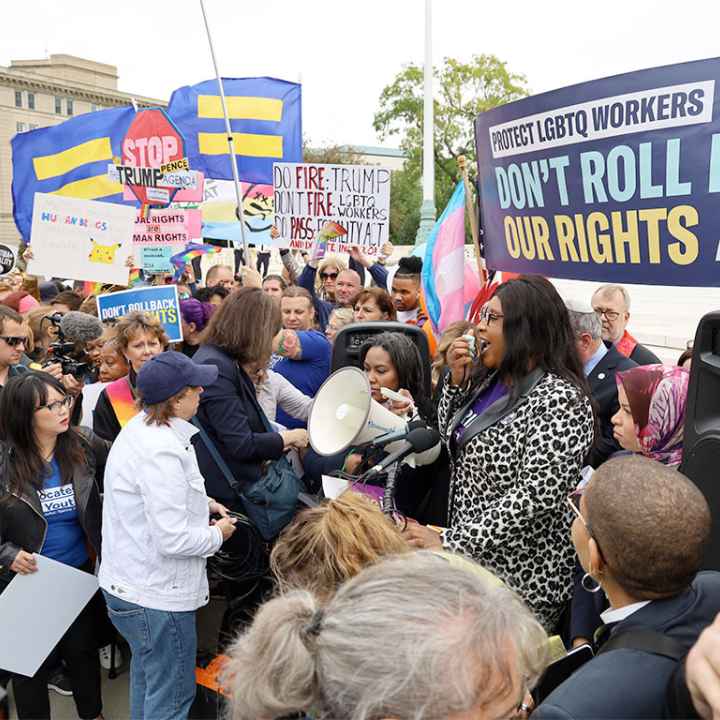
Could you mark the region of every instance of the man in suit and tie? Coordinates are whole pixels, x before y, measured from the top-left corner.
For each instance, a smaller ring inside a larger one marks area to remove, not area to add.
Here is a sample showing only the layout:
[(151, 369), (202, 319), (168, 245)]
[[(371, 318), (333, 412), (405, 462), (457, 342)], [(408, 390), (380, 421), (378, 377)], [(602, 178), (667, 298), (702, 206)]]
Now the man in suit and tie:
[(619, 409), (618, 394), (615, 376), (617, 372), (635, 367), (637, 363), (621, 354), (614, 345), (607, 346), (602, 340), (602, 324), (600, 316), (589, 303), (576, 300), (566, 300), (572, 327), (575, 333), (576, 345), (590, 388), (598, 418), (599, 430), (595, 445), (586, 459), (587, 463), (595, 469), (621, 448), (613, 436), (611, 418)]

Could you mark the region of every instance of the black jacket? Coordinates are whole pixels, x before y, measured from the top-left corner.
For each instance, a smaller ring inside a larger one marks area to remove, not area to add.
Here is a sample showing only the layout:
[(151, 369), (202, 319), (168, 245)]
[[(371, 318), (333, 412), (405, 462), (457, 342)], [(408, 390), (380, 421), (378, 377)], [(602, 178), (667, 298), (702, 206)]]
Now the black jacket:
[[(25, 493), (20, 498), (7, 491), (8, 466), (10, 449), (5, 443), (0, 443), (0, 593), (15, 575), (9, 568), (19, 551), (39, 552), (44, 542), (47, 524), (36, 492)], [(99, 558), (101, 546), (101, 499), (95, 480), (95, 462), (105, 462), (109, 449), (109, 444), (84, 427), (81, 431), (86, 451), (86, 462), (74, 467), (72, 481), (79, 520), (91, 551)]]
[(618, 394), (616, 380), (616, 373), (635, 367), (637, 363), (621, 354), (614, 346), (610, 345), (606, 354), (595, 367), (587, 378), (598, 419), (599, 427), (599, 433), (594, 446), (587, 459), (587, 464), (596, 468), (621, 448), (613, 436), (611, 418), (619, 410)]
[(629, 358), (638, 365), (645, 365), (658, 364), (662, 362), (654, 353), (644, 346), (638, 343)]
[[(677, 662), (667, 657), (633, 649), (616, 649), (599, 655), (587, 663), (556, 689), (533, 713), (533, 720), (565, 720), (662, 718), (667, 716), (666, 694), (668, 683), (677, 667)], [(675, 597), (650, 603), (614, 626), (610, 635), (632, 629), (650, 629), (674, 639), (689, 650), (703, 629), (712, 622), (720, 609), (720, 572), (704, 572), (698, 574), (689, 589)]]
[[(220, 371), (217, 381), (205, 389), (202, 395), (197, 417), (238, 482), (245, 487), (258, 480), (262, 475), (264, 461), (279, 459), (283, 453), (284, 443), (280, 433), (270, 431), (270, 426), (257, 400), (254, 386), (248, 376), (234, 359), (215, 345), (201, 345), (193, 357), (195, 363), (216, 365)], [(197, 434), (194, 441), (199, 467), (204, 477), (208, 495), (216, 500), (236, 505), (238, 499)]]

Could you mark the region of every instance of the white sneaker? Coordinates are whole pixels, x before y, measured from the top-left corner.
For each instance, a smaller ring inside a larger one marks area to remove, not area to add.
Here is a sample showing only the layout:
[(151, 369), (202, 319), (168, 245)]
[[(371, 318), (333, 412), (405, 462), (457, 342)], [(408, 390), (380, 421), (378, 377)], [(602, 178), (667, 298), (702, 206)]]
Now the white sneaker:
[[(112, 666), (111, 663), (111, 645), (109, 644), (99, 649), (99, 658), (101, 666), (106, 670), (110, 670)], [(115, 651), (115, 669), (119, 669), (123, 662), (123, 657), (120, 649), (116, 644)]]

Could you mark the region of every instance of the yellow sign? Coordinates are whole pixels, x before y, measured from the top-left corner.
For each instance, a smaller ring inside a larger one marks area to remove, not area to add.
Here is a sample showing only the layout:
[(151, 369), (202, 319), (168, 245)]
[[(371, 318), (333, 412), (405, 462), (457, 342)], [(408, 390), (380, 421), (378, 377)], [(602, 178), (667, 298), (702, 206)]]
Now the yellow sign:
[(187, 157), (174, 160), (164, 164), (161, 164), (160, 168), (161, 172), (166, 173), (171, 173), (180, 170), (189, 171), (189, 163)]

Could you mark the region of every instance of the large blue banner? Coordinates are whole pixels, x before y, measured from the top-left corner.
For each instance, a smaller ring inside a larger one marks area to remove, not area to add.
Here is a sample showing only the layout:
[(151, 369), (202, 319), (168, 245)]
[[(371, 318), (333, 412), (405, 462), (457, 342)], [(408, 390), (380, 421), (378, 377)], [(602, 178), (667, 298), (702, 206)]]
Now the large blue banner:
[(720, 75), (720, 58), (629, 73), (570, 87), (514, 102), (478, 115), (475, 125), (479, 188), (486, 261), (491, 269), (541, 274), (552, 277), (602, 281), (685, 286), (720, 286), (720, 100), (714, 91)]

